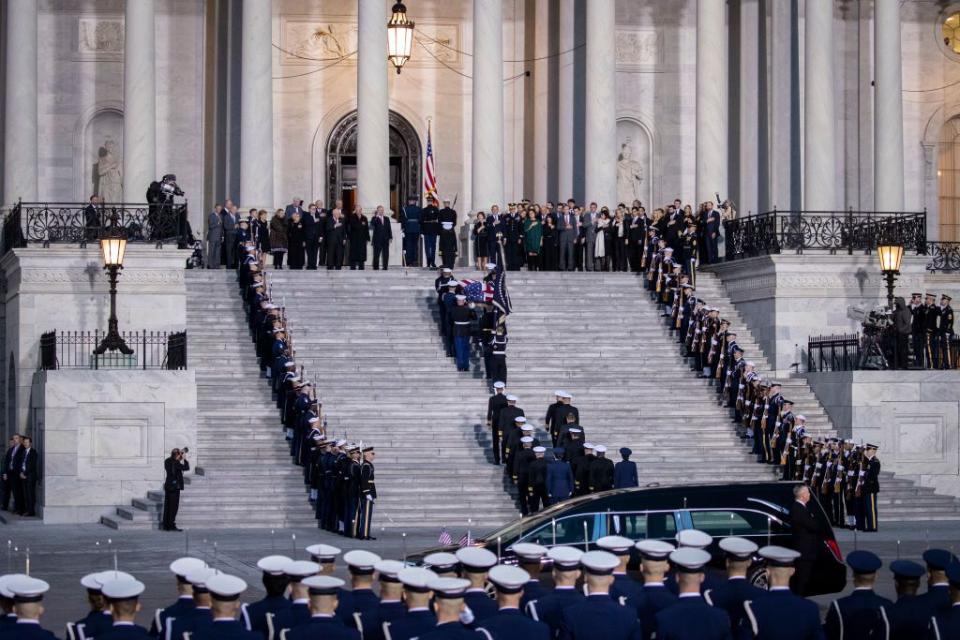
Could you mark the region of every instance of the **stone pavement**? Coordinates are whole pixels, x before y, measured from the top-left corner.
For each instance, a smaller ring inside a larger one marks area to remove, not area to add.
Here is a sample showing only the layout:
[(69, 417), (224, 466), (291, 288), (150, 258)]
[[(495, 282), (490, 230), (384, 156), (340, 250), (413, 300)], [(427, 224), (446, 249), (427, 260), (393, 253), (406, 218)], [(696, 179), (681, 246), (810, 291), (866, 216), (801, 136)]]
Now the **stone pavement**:
[[(115, 552), (119, 569), (132, 573), (147, 585), (138, 622), (148, 625), (154, 610), (175, 598), (175, 584), (167, 568), (171, 561), (185, 554), (200, 556), (216, 567), (245, 579), (251, 587), (243, 600), (252, 602), (263, 595), (256, 561), (265, 554), (279, 553), (307, 560), (305, 546), (323, 541), (345, 549), (364, 548), (389, 558), (400, 558), (404, 553), (435, 545), (439, 532), (436, 528), (407, 530), (405, 538), (401, 529), (376, 530), (378, 540), (365, 542), (348, 540), (316, 529), (222, 529), (169, 533), (157, 531), (110, 531), (99, 525), (46, 525), (23, 521), (0, 528), (0, 572), (23, 571), (29, 547), (31, 574), (51, 583), (50, 597), (45, 603), (44, 626), (61, 635), (66, 622), (83, 616), (86, 610), (85, 595), (78, 580), (89, 571), (111, 569)], [(888, 525), (879, 533), (854, 535), (846, 530), (838, 533), (843, 554), (862, 547), (877, 552), (887, 564), (898, 557), (898, 539), (900, 543), (899, 557), (919, 560), (922, 551), (931, 545), (960, 551), (960, 529), (957, 522), (933, 522), (922, 526), (903, 524)], [(889, 570), (883, 568), (878, 590), (883, 596), (894, 597), (893, 584)], [(827, 606), (832, 597), (816, 598), (821, 607)], [(450, 532), (455, 539), (464, 532), (452, 528)], [(7, 544), (6, 558), (3, 549), (4, 538)], [(341, 566), (338, 573), (346, 575)]]

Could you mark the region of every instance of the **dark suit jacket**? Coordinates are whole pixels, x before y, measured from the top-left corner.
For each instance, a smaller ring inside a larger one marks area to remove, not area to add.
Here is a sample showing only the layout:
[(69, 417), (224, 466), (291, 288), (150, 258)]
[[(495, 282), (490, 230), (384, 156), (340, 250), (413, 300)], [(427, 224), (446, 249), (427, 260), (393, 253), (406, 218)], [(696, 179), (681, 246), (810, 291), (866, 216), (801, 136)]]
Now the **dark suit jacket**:
[(792, 540), (794, 548), (801, 553), (802, 559), (811, 560), (816, 558), (820, 545), (820, 528), (815, 518), (807, 507), (795, 500), (791, 506), (790, 521), (793, 532)]
[(18, 471), (26, 476), (26, 481), (30, 482), (34, 482), (38, 481), (39, 464), (38, 452), (34, 448), (29, 449), (21, 448), (21, 454), (17, 457), (21, 459), (17, 466)]
[(386, 245), (392, 238), (392, 230), (390, 221), (385, 215), (381, 221), (375, 214), (370, 221), (372, 241), (374, 245), (379, 246)]
[(223, 222), (220, 214), (215, 211), (211, 211), (208, 216), (207, 239), (217, 242), (222, 241), (223, 235)]
[(3, 467), (2, 472), (6, 474), (11, 472), (15, 464), (15, 457), (22, 456), (23, 446), (18, 446), (15, 452), (13, 447), (8, 448), (3, 459)]
[(180, 490), (184, 490), (184, 483), (183, 472), (190, 469), (189, 462), (185, 459), (177, 461), (171, 457), (165, 460), (164, 464), (166, 476), (163, 488), (167, 491)]

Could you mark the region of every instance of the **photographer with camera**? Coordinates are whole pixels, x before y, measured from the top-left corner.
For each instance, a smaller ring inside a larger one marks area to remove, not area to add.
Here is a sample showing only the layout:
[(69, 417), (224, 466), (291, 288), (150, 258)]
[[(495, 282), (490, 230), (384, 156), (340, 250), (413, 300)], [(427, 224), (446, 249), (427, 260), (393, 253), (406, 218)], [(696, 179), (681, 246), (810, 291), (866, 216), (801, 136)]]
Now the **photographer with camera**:
[(161, 525), (161, 530), (168, 531), (183, 531), (175, 525), (176, 516), (179, 508), (180, 491), (184, 490), (184, 472), (189, 470), (190, 466), (186, 456), (189, 450), (186, 446), (182, 449), (174, 448), (169, 458), (164, 461), (165, 474), (163, 515)]

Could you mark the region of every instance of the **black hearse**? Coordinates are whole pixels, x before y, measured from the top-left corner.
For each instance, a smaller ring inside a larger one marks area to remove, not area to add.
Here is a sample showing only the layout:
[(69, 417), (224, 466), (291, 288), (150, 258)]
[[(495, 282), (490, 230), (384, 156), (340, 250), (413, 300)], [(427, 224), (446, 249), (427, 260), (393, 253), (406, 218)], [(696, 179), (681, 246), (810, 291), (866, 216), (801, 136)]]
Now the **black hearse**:
[[(792, 492), (795, 482), (762, 482), (695, 485), (667, 487), (654, 486), (616, 490), (570, 499), (530, 516), (513, 521), (474, 540), (474, 544), (488, 548), (509, 563), (515, 561), (510, 547), (519, 542), (532, 542), (546, 546), (571, 545), (585, 550), (594, 549), (594, 542), (605, 535), (620, 535), (636, 540), (651, 538), (673, 542), (677, 531), (692, 528), (704, 531), (715, 538), (709, 550), (713, 557), (712, 566), (717, 573), (723, 572), (724, 560), (717, 544), (725, 536), (741, 536), (752, 540), (760, 547), (771, 544), (791, 547), (790, 508), (794, 500)], [(808, 506), (820, 525), (823, 544), (814, 569), (808, 595), (840, 592), (846, 584), (846, 571), (841, 552), (830, 523), (820, 504), (813, 498)], [(765, 567), (758, 556), (747, 577), (757, 586), (766, 586)], [(424, 556), (435, 551), (452, 551), (457, 547), (430, 548), (407, 558), (419, 564)], [(629, 568), (635, 571), (639, 564), (639, 557), (634, 550)]]

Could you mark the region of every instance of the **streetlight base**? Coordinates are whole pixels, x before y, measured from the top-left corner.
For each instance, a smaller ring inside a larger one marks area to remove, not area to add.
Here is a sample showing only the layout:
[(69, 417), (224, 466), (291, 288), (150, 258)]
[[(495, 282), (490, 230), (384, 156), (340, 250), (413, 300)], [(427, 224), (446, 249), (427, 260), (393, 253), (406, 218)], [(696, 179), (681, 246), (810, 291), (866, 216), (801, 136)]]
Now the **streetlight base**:
[(94, 352), (94, 355), (102, 355), (108, 351), (118, 351), (124, 355), (132, 355), (135, 351), (127, 345), (120, 334), (115, 331), (110, 331), (104, 338)]

